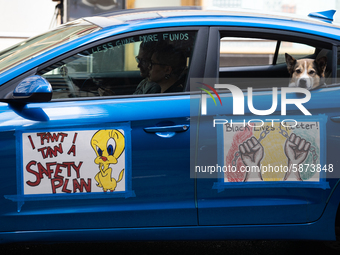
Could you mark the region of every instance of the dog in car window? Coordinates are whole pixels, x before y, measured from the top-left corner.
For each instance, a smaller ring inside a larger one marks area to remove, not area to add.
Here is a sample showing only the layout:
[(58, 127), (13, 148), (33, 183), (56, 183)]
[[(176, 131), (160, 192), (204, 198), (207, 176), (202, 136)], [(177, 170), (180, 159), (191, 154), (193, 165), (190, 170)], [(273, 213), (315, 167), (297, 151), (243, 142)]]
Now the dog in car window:
[(309, 90), (317, 88), (325, 84), (324, 82), (325, 78), (325, 72), (327, 64), (327, 59), (325, 56), (315, 59), (301, 59), (297, 60), (285, 52), (285, 56), (288, 72), (290, 73), (291, 79), (289, 83), (289, 87), (298, 87), (305, 88)]

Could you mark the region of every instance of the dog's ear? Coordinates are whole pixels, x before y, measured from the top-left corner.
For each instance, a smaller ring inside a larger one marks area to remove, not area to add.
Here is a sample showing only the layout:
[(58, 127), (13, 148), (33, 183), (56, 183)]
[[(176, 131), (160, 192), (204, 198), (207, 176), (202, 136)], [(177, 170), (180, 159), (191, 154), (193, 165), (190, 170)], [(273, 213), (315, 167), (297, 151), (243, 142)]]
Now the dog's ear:
[(285, 57), (288, 71), (291, 75), (293, 73), (294, 67), (296, 64), (296, 59), (289, 55), (290, 54), (285, 53)]
[(324, 75), (326, 69), (327, 63), (327, 59), (324, 55), (323, 57), (321, 57), (315, 60), (316, 65), (321, 75), (321, 76), (325, 76)]

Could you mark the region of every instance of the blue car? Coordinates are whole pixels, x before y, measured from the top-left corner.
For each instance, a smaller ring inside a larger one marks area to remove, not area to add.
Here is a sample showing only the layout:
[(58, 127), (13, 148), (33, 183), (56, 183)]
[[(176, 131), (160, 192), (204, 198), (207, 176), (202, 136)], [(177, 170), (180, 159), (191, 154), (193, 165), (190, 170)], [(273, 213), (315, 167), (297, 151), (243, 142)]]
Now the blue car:
[(46, 33), (39, 35), (0, 52), (0, 149), (1, 167), (0, 192), (0, 242), (115, 240), (236, 239), (287, 239), (336, 240), (336, 232), (340, 226), (340, 159), (340, 89), (339, 85), (340, 27), (332, 23), (333, 11), (314, 13), (304, 18), (273, 16), (256, 13), (186, 8), (182, 9), (165, 9), (129, 10), (72, 21)]

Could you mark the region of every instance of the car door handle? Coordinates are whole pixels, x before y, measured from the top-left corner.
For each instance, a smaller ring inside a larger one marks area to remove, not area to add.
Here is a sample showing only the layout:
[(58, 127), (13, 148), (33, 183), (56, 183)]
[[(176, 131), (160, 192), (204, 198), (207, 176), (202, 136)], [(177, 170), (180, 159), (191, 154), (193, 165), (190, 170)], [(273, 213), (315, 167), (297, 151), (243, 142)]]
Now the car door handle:
[(188, 130), (190, 126), (191, 125), (184, 124), (186, 125), (174, 125), (170, 126), (152, 127), (148, 127), (144, 128), (144, 131), (148, 133), (152, 133), (169, 132), (183, 132)]
[(329, 118), (334, 122), (339, 123), (340, 123), (340, 116), (336, 116), (334, 117)]

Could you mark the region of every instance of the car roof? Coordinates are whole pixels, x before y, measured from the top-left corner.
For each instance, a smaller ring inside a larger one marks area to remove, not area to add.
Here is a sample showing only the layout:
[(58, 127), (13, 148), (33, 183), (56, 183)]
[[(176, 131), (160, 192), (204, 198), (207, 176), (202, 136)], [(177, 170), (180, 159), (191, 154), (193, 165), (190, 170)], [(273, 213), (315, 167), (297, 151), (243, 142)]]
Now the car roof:
[[(279, 33), (286, 31), (302, 33), (340, 41), (340, 27), (329, 23), (323, 22), (318, 19), (308, 18), (300, 19), (295, 16), (287, 15), (275, 15), (251, 11), (241, 10), (209, 10), (198, 7), (172, 8), (164, 8), (134, 9), (124, 10), (86, 18), (82, 19), (103, 28), (97, 31), (82, 37), (80, 37), (37, 57), (30, 60), (15, 68), (23, 66), (28, 70), (54, 56), (61, 54), (107, 37), (137, 31), (152, 29), (160, 29), (174, 27), (204, 27), (231, 27), (238, 28), (243, 27), (248, 29), (259, 28), (268, 28)], [(0, 74), (0, 79), (6, 75), (7, 80), (12, 79), (16, 74), (13, 70), (9, 70), (4, 73)]]
[(128, 9), (104, 14), (100, 16), (85, 18), (85, 19), (102, 27), (106, 27), (119, 24), (152, 20), (156, 19), (160, 21), (171, 18), (180, 18), (184, 21), (193, 17), (200, 18), (217, 17), (224, 18), (233, 17), (262, 18), (285, 21), (292, 21), (312, 24), (338, 28), (340, 29), (340, 25), (332, 23), (328, 20), (316, 17), (303, 17), (292, 14), (285, 13), (275, 14), (252, 10), (231, 8), (230, 9), (212, 8), (207, 9), (200, 7), (160, 7), (156, 8)]

